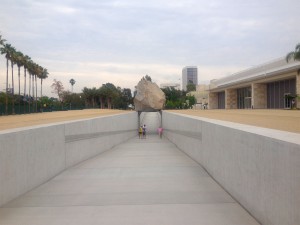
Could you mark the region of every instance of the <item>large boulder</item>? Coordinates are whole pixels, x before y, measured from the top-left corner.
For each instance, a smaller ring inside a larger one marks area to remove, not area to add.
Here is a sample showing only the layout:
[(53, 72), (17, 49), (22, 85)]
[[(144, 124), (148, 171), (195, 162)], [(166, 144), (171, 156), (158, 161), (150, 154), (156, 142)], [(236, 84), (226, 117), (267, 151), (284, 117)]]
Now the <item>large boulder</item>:
[(137, 87), (137, 93), (134, 99), (135, 110), (138, 111), (155, 111), (163, 109), (166, 100), (164, 92), (159, 88), (157, 84), (147, 80), (143, 78), (138, 84)]

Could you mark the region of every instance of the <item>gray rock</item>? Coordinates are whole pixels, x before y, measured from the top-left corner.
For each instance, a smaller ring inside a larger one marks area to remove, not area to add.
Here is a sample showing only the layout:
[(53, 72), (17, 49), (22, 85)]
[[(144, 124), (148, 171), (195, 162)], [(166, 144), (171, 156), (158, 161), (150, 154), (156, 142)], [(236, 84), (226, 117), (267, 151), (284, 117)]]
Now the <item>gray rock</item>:
[(138, 83), (137, 88), (137, 93), (134, 99), (135, 110), (138, 111), (155, 111), (163, 109), (166, 100), (164, 92), (159, 88), (157, 84), (146, 80), (144, 78)]

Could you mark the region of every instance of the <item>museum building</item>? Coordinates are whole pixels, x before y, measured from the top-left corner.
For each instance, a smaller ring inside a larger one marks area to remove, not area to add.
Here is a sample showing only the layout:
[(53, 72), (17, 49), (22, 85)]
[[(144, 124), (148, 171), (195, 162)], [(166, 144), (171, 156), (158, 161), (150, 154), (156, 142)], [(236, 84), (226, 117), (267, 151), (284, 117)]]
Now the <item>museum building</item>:
[[(300, 109), (300, 74), (298, 74), (298, 70), (300, 70), (300, 61), (295, 61), (293, 60), (286, 62), (285, 58), (280, 58), (245, 70), (223, 78), (211, 81), (209, 87), (209, 109), (245, 109), (249, 108), (260, 109), (280, 109), (296, 107)], [(299, 97), (295, 97), (297, 94)]]

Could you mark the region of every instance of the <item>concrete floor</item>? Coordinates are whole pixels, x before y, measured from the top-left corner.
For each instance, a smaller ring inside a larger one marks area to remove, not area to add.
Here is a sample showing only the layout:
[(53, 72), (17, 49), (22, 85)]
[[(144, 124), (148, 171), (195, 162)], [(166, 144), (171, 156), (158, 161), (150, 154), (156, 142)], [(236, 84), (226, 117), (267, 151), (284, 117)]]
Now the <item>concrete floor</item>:
[(160, 139), (155, 135), (142, 139), (134, 138), (123, 144), (92, 159), (86, 161), (62, 173), (44, 184), (0, 208), (0, 225), (65, 225), (69, 224), (76, 225), (93, 225), (97, 224), (106, 225), (142, 225), (152, 224), (157, 225), (188, 225), (258, 225), (258, 223), (209, 176), (202, 167), (179, 150), (166, 139)]

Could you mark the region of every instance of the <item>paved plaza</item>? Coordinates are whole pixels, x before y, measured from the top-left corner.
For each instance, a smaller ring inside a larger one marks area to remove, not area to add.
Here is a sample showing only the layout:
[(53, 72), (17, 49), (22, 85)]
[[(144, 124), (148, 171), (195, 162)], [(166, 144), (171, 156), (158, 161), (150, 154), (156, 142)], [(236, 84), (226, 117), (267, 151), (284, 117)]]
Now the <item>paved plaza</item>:
[(166, 139), (159, 139), (155, 134), (144, 139), (133, 138), (126, 142), (114, 148), (63, 172), (51, 180), (0, 208), (0, 225), (7, 225), (64, 225), (68, 224), (77, 225), (93, 225), (97, 224), (106, 225), (135, 225), (159, 224), (186, 225), (258, 225), (256, 221), (225, 191), (212, 179), (202, 167), (182, 152), (173, 144)]

